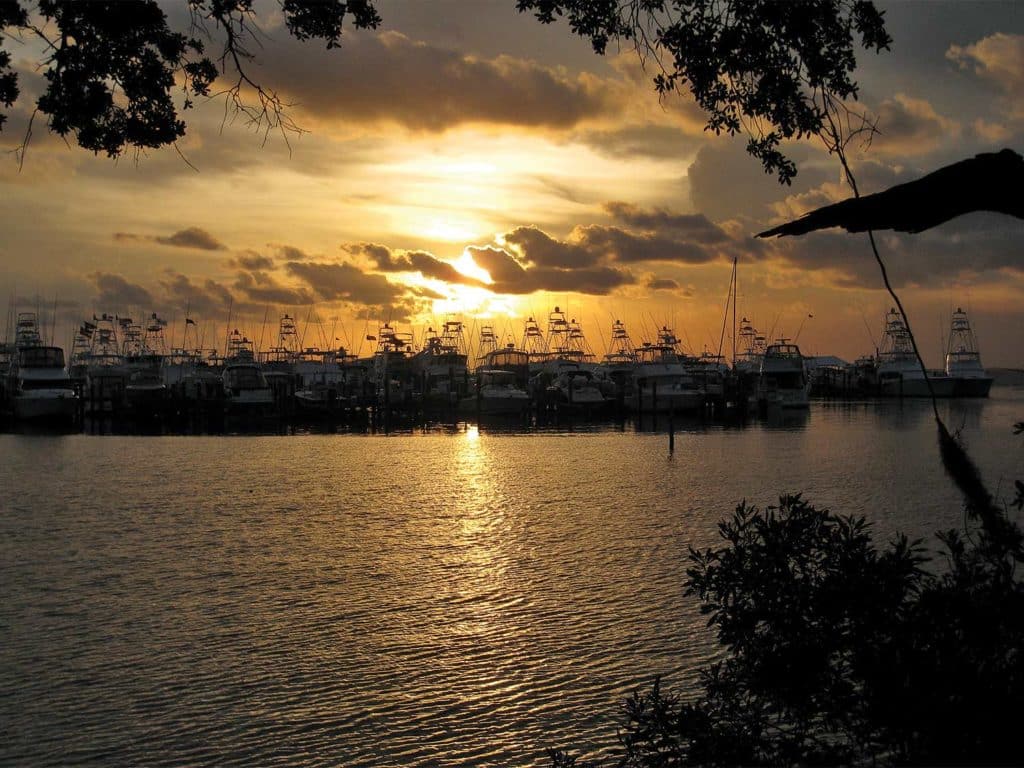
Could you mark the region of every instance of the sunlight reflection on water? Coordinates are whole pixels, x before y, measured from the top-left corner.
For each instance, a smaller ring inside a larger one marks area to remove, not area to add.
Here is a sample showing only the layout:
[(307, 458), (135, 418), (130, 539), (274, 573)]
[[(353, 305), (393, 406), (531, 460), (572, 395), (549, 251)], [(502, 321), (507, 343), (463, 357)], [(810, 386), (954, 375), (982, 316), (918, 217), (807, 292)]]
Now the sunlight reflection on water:
[[(766, 505), (788, 490), (840, 511), (869, 515), (882, 539), (898, 529), (917, 536), (960, 523), (959, 505), (937, 462), (932, 421), (922, 404), (816, 404), (810, 414), (734, 428), (680, 425), (671, 457), (664, 434), (611, 429), (523, 434), (477, 429), (391, 436), (181, 437), (0, 436), (4, 496), (0, 504), (0, 685), (0, 717), (7, 735), (0, 745), (0, 764), (58, 765), (80, 762), (152, 765), (544, 765), (544, 747), (567, 744), (588, 753), (613, 744), (619, 701), (659, 672), (684, 688), (715, 651), (693, 600), (683, 596), (687, 547), (713, 544), (717, 523), (742, 499)], [(1024, 403), (1018, 393), (996, 390), (990, 402), (955, 405), (950, 422), (963, 430), (992, 487), (1021, 475), (1021, 446), (1010, 430)]]

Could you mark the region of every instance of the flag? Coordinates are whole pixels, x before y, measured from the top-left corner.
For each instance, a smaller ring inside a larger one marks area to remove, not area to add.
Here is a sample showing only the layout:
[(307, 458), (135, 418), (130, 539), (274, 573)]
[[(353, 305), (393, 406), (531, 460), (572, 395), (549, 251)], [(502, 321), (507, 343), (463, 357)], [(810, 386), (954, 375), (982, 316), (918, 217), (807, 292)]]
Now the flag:
[(96, 325), (87, 321), (83, 321), (82, 326), (82, 327), (91, 331), (96, 329)]
[(90, 328), (88, 323), (82, 323), (84, 324), (80, 327), (79, 334), (86, 338), (91, 338), (92, 333), (92, 329)]
[(377, 341), (376, 336), (372, 335), (367, 335), (366, 338), (367, 341)]
[(196, 325), (195, 321), (190, 318), (186, 318), (185, 320), (185, 324), (188, 325)]

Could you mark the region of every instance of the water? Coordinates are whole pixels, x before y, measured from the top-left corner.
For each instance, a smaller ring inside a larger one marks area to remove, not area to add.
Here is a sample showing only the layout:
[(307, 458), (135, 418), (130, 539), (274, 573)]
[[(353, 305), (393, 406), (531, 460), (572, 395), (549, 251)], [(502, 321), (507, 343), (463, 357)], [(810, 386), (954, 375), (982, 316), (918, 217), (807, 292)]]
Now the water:
[[(696, 671), (717, 652), (694, 602), (683, 594), (688, 547), (714, 544), (717, 523), (743, 499), (763, 505), (798, 489), (818, 505), (870, 517), (880, 539), (900, 530), (920, 536), (962, 523), (961, 505), (939, 467), (931, 412), (924, 403), (866, 403), (849, 405), (814, 404), (809, 414), (733, 428), (690, 426), (677, 432), (672, 456), (666, 435), (609, 428), (519, 435), (468, 429), (386, 436), (335, 435), (158, 437), (0, 435), (0, 586), (0, 764), (457, 766), (545, 765), (545, 746), (568, 746), (589, 755), (613, 745), (621, 699), (659, 674), (691, 693)], [(1024, 418), (1024, 391), (997, 387), (988, 402), (945, 404), (950, 425), (962, 429), (989, 485), (1010, 497), (1013, 478), (1024, 477), (1024, 438), (1012, 436), (1011, 424)]]

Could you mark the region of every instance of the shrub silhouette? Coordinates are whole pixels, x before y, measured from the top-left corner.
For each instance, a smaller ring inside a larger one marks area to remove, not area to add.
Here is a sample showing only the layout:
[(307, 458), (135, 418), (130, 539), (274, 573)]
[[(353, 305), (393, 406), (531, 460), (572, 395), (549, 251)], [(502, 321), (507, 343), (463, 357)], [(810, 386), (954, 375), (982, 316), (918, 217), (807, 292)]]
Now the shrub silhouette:
[[(763, 510), (743, 504), (718, 528), (724, 546), (691, 552), (687, 593), (697, 596), (727, 655), (701, 672), (701, 695), (688, 701), (656, 680), (650, 690), (636, 692), (625, 702), (619, 766), (633, 768), (682, 765), (885, 764), (1020, 764), (1024, 758), (1017, 727), (1024, 704), (1024, 590), (1015, 568), (1024, 557), (1021, 530), (1003, 510), (967, 508), (965, 530), (939, 532), (945, 562), (929, 559), (921, 543), (899, 536), (882, 548), (875, 546), (865, 519), (835, 515), (794, 494)], [(553, 751), (554, 766), (576, 766), (575, 757)], [(1024, 509), (1024, 485), (1018, 481), (1012, 506)]]

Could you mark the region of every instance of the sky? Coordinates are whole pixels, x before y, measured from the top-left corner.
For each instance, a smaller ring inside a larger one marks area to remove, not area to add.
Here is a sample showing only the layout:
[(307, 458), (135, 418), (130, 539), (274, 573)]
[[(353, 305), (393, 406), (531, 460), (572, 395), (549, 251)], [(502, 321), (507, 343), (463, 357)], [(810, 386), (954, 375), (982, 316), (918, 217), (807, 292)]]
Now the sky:
[[(713, 135), (688, 94), (660, 100), (634, 52), (614, 49), (599, 57), (562, 22), (546, 26), (515, 10), (515, 0), (389, 0), (376, 4), (384, 23), (375, 31), (346, 29), (338, 50), (290, 38), (272, 1), (259, 6), (262, 35), (255, 73), (286, 100), (300, 135), (256, 130), (214, 97), (186, 113), (188, 133), (176, 146), (111, 160), (50, 135), (37, 117), (23, 165), (12, 151), (22, 142), (41, 79), (32, 42), (9, 44), (23, 91), (0, 137), (0, 294), (12, 311), (37, 310), (56, 342), (66, 346), (79, 322), (101, 313), (166, 318), (172, 344), (181, 345), (186, 314), (197, 322), (188, 345), (220, 346), (229, 327), (238, 327), (264, 347), (273, 344), (280, 315), (295, 317), (305, 346), (343, 346), (366, 355), (381, 322), (420, 337), (448, 319), (462, 319), (473, 338), (486, 323), (506, 341), (519, 342), (527, 316), (545, 322), (556, 305), (580, 322), (595, 353), (604, 353), (613, 320), (622, 320), (636, 344), (669, 324), (690, 352), (731, 352), (731, 320), (724, 317), (733, 263), (737, 260), (737, 311), (770, 338), (794, 338), (805, 353), (853, 358), (874, 352), (890, 302), (865, 236), (833, 231), (767, 242), (753, 234), (851, 193), (841, 182), (839, 162), (811, 140), (784, 147), (800, 168), (792, 186), (782, 186), (744, 151), (745, 138)], [(879, 120), (871, 146), (852, 145), (850, 158), (862, 192), (877, 191), (969, 156), (1008, 147), (1024, 152), (1024, 5), (1010, 2), (883, 2), (892, 51), (859, 53), (860, 105)], [(919, 235), (880, 234), (879, 246), (929, 365), (940, 367), (952, 309), (968, 309), (988, 367), (1024, 367), (1024, 221), (976, 212)], [(173, 23), (182, 24), (184, 1), (162, 3)]]

